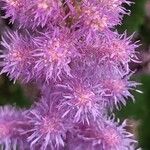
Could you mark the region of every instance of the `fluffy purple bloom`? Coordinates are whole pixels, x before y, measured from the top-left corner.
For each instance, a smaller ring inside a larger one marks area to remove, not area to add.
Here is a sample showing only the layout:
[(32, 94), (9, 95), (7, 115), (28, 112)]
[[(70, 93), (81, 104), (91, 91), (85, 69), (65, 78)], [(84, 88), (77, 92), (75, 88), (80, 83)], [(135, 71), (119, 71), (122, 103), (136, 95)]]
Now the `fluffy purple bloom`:
[(34, 70), (36, 74), (37, 78), (42, 78), (46, 81), (48, 81), (50, 79), (60, 78), (62, 74), (63, 73), (67, 75), (71, 76), (70, 72), (70, 68), (71, 69), (69, 65), (72, 59), (78, 56), (79, 55), (77, 51), (76, 50), (75, 45), (71, 36), (71, 35), (70, 31), (66, 28), (62, 29), (57, 28), (50, 34), (44, 34), (37, 38), (35, 38), (35, 43), (39, 46), (34, 50), (33, 55), (36, 61), (35, 63)]
[(99, 92), (99, 86), (98, 82), (93, 80), (95, 78), (96, 80), (96, 76), (92, 75), (91, 73), (94, 69), (89, 70), (91, 69), (86, 68), (88, 70), (87, 71), (83, 70), (86, 69), (84, 68), (81, 69), (79, 66), (76, 68), (80, 68), (73, 71), (72, 72), (72, 76), (74, 77), (69, 77), (63, 80), (60, 84), (56, 85), (56, 86), (61, 88), (60, 92), (62, 92), (62, 97), (60, 101), (60, 104), (59, 109), (64, 109), (65, 111), (63, 116), (69, 116), (69, 118), (73, 118), (74, 122), (83, 122), (81, 123), (87, 122), (89, 125), (90, 121), (91, 120), (96, 120), (98, 116), (100, 116), (104, 113), (103, 106), (104, 103), (101, 96)]
[(22, 17), (20, 17), (20, 24), (23, 24), (23, 26), (27, 27), (28, 25), (32, 27), (33, 28), (35, 28), (39, 26), (43, 27), (47, 24), (55, 24), (57, 22), (63, 22), (63, 18), (65, 17), (65, 13), (61, 10), (63, 10), (62, 4), (63, 5), (61, 1), (57, 0), (50, 0), (52, 1), (46, 0), (28, 0), (28, 6), (24, 13), (24, 16)]
[[(76, 34), (78, 35), (78, 37), (76, 40), (77, 42), (77, 46), (79, 53), (80, 51), (82, 58), (83, 56), (82, 61), (84, 61), (88, 63), (88, 64), (92, 63), (91, 64), (95, 63), (95, 65), (100, 65), (103, 63), (107, 64), (108, 63), (113, 66), (116, 66), (116, 69), (119, 71), (124, 70), (127, 74), (130, 71), (128, 63), (132, 61), (133, 62), (139, 63), (140, 62), (137, 57), (137, 52), (134, 50), (139, 46), (138, 41), (134, 43), (133, 44), (132, 39), (133, 35), (127, 37), (126, 32), (121, 35), (120, 35), (116, 32), (117, 33), (112, 32), (108, 31), (110, 32), (106, 32), (106, 34), (102, 34), (95, 32), (95, 34), (92, 34), (84, 33), (80, 35)], [(91, 37), (95, 36), (94, 37), (94, 38)]]
[(10, 18), (8, 17), (12, 18), (10, 20), (10, 22), (14, 23), (14, 21), (16, 21), (20, 16), (21, 18), (21, 14), (27, 7), (27, 1), (25, 0), (2, 0), (0, 1), (4, 2), (2, 9), (3, 8), (6, 12), (6, 13), (4, 17), (5, 18)]
[(59, 149), (59, 148), (64, 146), (65, 145), (64, 141), (66, 137), (66, 132), (70, 127), (66, 118), (62, 118), (62, 114), (56, 109), (55, 101), (53, 104), (53, 99), (49, 99), (51, 100), (48, 103), (47, 99), (42, 99), (35, 107), (28, 111), (27, 112), (26, 117), (27, 115), (27, 120), (30, 126), (28, 130), (25, 130), (24, 134), (25, 133), (29, 134), (28, 138), (27, 139), (30, 143), (30, 149), (35, 148), (37, 147), (42, 150), (50, 149), (52, 150)]
[(115, 76), (112, 77), (112, 74), (111, 74), (104, 77), (101, 76), (99, 83), (100, 84), (101, 94), (102, 97), (106, 103), (106, 104), (108, 107), (109, 108), (114, 108), (112, 107), (120, 108), (121, 104), (122, 104), (126, 105), (126, 101), (129, 97), (130, 98), (134, 101), (134, 97), (131, 93), (131, 90), (135, 90), (136, 92), (136, 86), (141, 84), (132, 81), (128, 81), (130, 77), (129, 74), (127, 77), (127, 75), (123, 77)]
[(126, 123), (126, 121), (124, 122), (120, 125), (119, 124), (114, 122), (114, 120), (108, 120), (101, 126), (100, 124), (100, 130), (99, 134), (101, 134), (100, 137), (101, 138), (97, 141), (94, 141), (94, 145), (95, 144), (101, 143), (104, 150), (127, 150), (131, 148), (134, 143), (136, 143), (136, 142), (133, 138), (133, 134), (130, 133), (126, 131), (125, 127), (127, 126)]
[(134, 50), (140, 45), (138, 45), (138, 41), (134, 43), (131, 41), (133, 36), (132, 34), (130, 37), (127, 37), (126, 32), (121, 35), (118, 34), (118, 33), (110, 35), (105, 38), (107, 38), (105, 42), (102, 44), (98, 50), (101, 55), (100, 58), (101, 59), (105, 61), (110, 61), (113, 65), (116, 64), (119, 66), (122, 65), (125, 69), (129, 70), (128, 65), (128, 63), (132, 61), (135, 62), (139, 62), (139, 61), (136, 55), (138, 53)]
[(132, 150), (134, 145), (137, 143), (134, 139), (134, 138), (133, 134), (129, 133), (126, 129), (127, 125), (125, 120), (121, 125), (119, 122), (114, 122), (114, 119), (109, 119), (107, 120), (103, 120), (103, 122), (99, 122), (98, 124), (93, 122), (94, 123), (90, 126), (78, 124), (76, 126), (73, 133), (71, 133), (67, 136), (69, 136), (67, 143), (68, 147), (69, 150), (73, 149), (74, 150), (81, 150), (85, 148), (88, 150)]
[(32, 78), (33, 74), (32, 69), (34, 62), (34, 60), (32, 56), (33, 44), (29, 41), (28, 37), (25, 37), (16, 32), (14, 33), (12, 33), (8, 32), (5, 38), (3, 38), (2, 44), (6, 50), (7, 51), (2, 51), (3, 54), (0, 57), (4, 59), (3, 60), (1, 64), (2, 68), (1, 73), (5, 73), (10, 76), (10, 78), (16, 81), (16, 79), (19, 79), (24, 82), (27, 82)]
[(2, 39), (2, 45), (4, 49), (0, 58), (1, 60), (0, 67), (2, 67), (1, 74), (5, 73), (14, 81), (19, 80), (26, 84), (30, 81), (35, 82), (39, 89), (39, 93), (38, 97), (39, 101), (23, 113), (7, 106), (0, 109), (0, 143), (3, 149), (9, 150), (13, 148), (15, 150), (16, 145), (27, 150), (85, 150), (134, 150), (137, 143), (134, 139), (133, 135), (126, 130), (127, 125), (126, 122), (120, 123), (113, 118), (109, 118), (110, 113), (113, 113), (114, 108), (120, 109), (121, 104), (126, 104), (128, 98), (135, 100), (130, 90), (136, 90), (138, 83), (129, 80), (133, 72), (129, 66), (129, 62), (139, 62), (135, 49), (139, 46), (138, 42), (132, 42), (133, 35), (128, 37), (126, 33), (120, 34), (114, 30), (115, 26), (121, 24), (122, 16), (131, 13), (122, 6), (133, 3), (127, 0), (57, 0), (2, 0), (3, 4), (3, 8), (6, 12), (5, 18), (10, 17), (12, 23), (17, 22), (16, 27), (18, 27), (18, 31), (12, 32), (8, 32)]
[(65, 17), (65, 13), (61, 10), (63, 10), (62, 4), (63, 5), (61, 1), (57, 0), (58, 1), (52, 0), (53, 1), (46, 0), (42, 1), (44, 0), (1, 0), (5, 2), (3, 8), (5, 11), (6, 9), (6, 13), (4, 17), (5, 18), (11, 17), (11, 21), (13, 24), (15, 20), (16, 21), (19, 23), (19, 26), (28, 28), (29, 27), (35, 28), (39, 26), (43, 27), (48, 23), (54, 24), (54, 22), (58, 22), (58, 21), (62, 22), (64, 17)]
[(122, 7), (122, 4), (125, 3), (129, 5), (131, 4), (131, 2), (124, 0), (101, 0), (103, 1), (95, 0), (86, 0), (79, 2), (75, 2), (74, 6), (70, 7), (72, 11), (74, 16), (73, 17), (76, 23), (74, 23), (83, 26), (85, 27), (83, 28), (88, 28), (92, 31), (96, 31), (96, 30), (101, 31), (108, 30), (106, 29), (111, 28), (121, 23), (122, 18), (123, 14), (129, 14), (130, 12), (124, 9), (126, 8)]
[(16, 150), (16, 149), (19, 145), (19, 149), (22, 150), (23, 150), (23, 146), (25, 149), (24, 142), (24, 137), (22, 136), (20, 131), (25, 127), (25, 120), (23, 114), (21, 110), (17, 110), (16, 108), (12, 108), (14, 107), (7, 105), (9, 106), (0, 107), (0, 145), (2, 146), (0, 146), (2, 150), (12, 150), (10, 149)]

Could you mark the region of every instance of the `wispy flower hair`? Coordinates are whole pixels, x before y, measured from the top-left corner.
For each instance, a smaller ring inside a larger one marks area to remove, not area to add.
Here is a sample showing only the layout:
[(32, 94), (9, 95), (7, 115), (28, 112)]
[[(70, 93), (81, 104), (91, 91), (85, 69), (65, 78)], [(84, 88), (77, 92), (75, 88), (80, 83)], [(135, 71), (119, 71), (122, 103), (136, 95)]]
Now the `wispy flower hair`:
[(19, 79), (24, 82), (29, 82), (33, 76), (33, 72), (32, 70), (34, 63), (34, 59), (32, 56), (32, 51), (34, 48), (33, 44), (26, 35), (25, 37), (17, 32), (11, 33), (12, 32), (7, 32), (7, 35), (6, 33), (5, 38), (3, 38), (2, 45), (6, 50), (7, 51), (2, 51), (3, 54), (0, 56), (3, 60), (0, 66), (4, 68), (1, 70), (1, 74), (4, 73), (6, 73), (10, 78), (11, 79), (15, 81), (18, 79)]
[(21, 132), (25, 127), (25, 119), (21, 110), (17, 110), (17, 109), (11, 106), (7, 105), (3, 107), (0, 107), (0, 148), (3, 150), (9, 150), (13, 148), (13, 150), (16, 150), (17, 146), (20, 150), (23, 150), (24, 144), (24, 137), (23, 137)]
[(134, 150), (137, 143), (132, 134), (128, 132), (126, 121), (122, 123), (116, 121), (115, 117), (109, 117), (115, 108), (120, 109), (122, 105), (126, 105), (128, 98), (135, 100), (130, 90), (139, 91), (135, 88), (140, 84), (129, 80), (134, 71), (129, 67), (129, 63), (139, 63), (136, 50), (140, 42), (132, 41), (134, 34), (128, 37), (125, 31), (122, 35), (115, 30), (116, 25), (120, 25), (124, 14), (130, 15), (130, 11), (125, 9), (124, 5), (131, 5), (133, 2), (126, 0), (35, 0), (2, 0), (5, 13), (4, 18), (10, 18), (10, 22), (15, 24), (16, 31), (8, 31), (2, 38), (2, 48), (0, 58), (0, 67), (2, 68), (0, 74), (5, 73), (12, 80), (27, 83), (32, 82), (36, 84), (39, 92), (35, 102), (30, 108), (23, 112), (15, 109), (9, 106), (0, 107), (0, 144), (3, 150), (9, 150), (14, 149), (18, 146), (24, 150), (84, 150)]

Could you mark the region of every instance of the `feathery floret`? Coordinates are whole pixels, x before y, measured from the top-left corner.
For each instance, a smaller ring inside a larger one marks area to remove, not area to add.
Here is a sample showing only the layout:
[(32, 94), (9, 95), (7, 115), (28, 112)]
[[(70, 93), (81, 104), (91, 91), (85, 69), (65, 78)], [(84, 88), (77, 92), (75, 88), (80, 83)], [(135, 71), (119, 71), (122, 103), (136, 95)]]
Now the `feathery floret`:
[(108, 108), (112, 108), (115, 107), (119, 109), (121, 105), (122, 104), (126, 105), (126, 102), (128, 98), (131, 98), (134, 102), (134, 97), (131, 93), (130, 94), (131, 90), (136, 90), (136, 86), (140, 84), (133, 81), (128, 81), (130, 77), (129, 75), (122, 78), (118, 76), (113, 76), (109, 75), (104, 78), (103, 77), (100, 79), (101, 93), (102, 98), (105, 100), (108, 107)]
[(25, 37), (15, 31), (14, 33), (8, 32), (5, 38), (3, 38), (2, 44), (6, 50), (2, 52), (4, 53), (0, 56), (3, 60), (1, 63), (1, 67), (3, 67), (0, 74), (5, 73), (10, 76), (10, 78), (14, 80), (15, 82), (18, 78), (19, 79), (24, 82), (28, 82), (32, 77), (33, 75), (32, 68), (34, 64), (33, 58), (32, 55), (32, 51), (34, 48), (33, 44), (31, 42), (28, 37)]
[(74, 8), (75, 9), (70, 9), (74, 12), (75, 16), (72, 17), (77, 19), (74, 20), (77, 20), (77, 24), (84, 26), (84, 28), (88, 28), (91, 31), (104, 31), (110, 28), (112, 28), (116, 25), (121, 24), (121, 22), (123, 14), (128, 14), (131, 12), (127, 10), (126, 11), (124, 7), (122, 7), (122, 4), (125, 3), (129, 5), (131, 4), (131, 2), (122, 0), (101, 0), (102, 1), (96, 0), (84, 0), (84, 1), (72, 3), (75, 5)]
[(54, 150), (64, 146), (65, 145), (64, 141), (66, 137), (66, 132), (69, 126), (69, 125), (65, 119), (63, 119), (61, 115), (57, 109), (55, 104), (52, 100), (48, 101), (47, 99), (42, 99), (35, 107), (28, 111), (27, 112), (27, 119), (30, 125), (30, 128), (26, 131), (25, 132), (31, 135), (28, 138), (29, 143), (30, 141), (30, 148), (40, 147), (39, 148), (39, 149), (44, 150), (49, 149)]
[(60, 109), (64, 109), (66, 112), (63, 114), (68, 116), (71, 118), (73, 118), (74, 122), (83, 122), (81, 123), (87, 122), (89, 125), (90, 121), (91, 120), (96, 120), (98, 116), (101, 116), (104, 111), (103, 108), (103, 102), (102, 98), (99, 93), (99, 88), (97, 87), (101, 86), (97, 83), (98, 82), (93, 80), (94, 79), (96, 80), (96, 76), (95, 76), (91, 74), (94, 69), (89, 70), (91, 69), (85, 68), (88, 70), (87, 71), (83, 69), (86, 69), (78, 66), (75, 70), (72, 70), (72, 77), (69, 77), (65, 79), (64, 78), (60, 85), (59, 83), (57, 86), (62, 88), (62, 93), (63, 99), (61, 100)]
[(7, 105), (3, 107), (0, 107), (0, 146), (2, 150), (10, 150), (12, 147), (13, 149), (14, 150), (19, 146), (20, 150), (24, 149), (23, 148), (23, 145), (24, 139), (20, 132), (25, 126), (25, 120), (23, 114), (24, 113), (20, 110), (16, 110), (18, 109), (12, 107), (12, 106)]
[(54, 24), (63, 22), (63, 18), (65, 17), (65, 14), (63, 10), (62, 2), (58, 0), (28, 0), (28, 4), (29, 2), (27, 9), (24, 13), (24, 16), (21, 18), (20, 16), (20, 24), (24, 24), (22, 25), (26, 27), (30, 26), (34, 29), (36, 29), (36, 27), (43, 27), (47, 25), (48, 24)]
[(62, 23), (64, 19), (66, 14), (65, 13), (63, 10), (63, 4), (61, 1), (57, 0), (50, 0), (52, 1), (46, 0), (1, 0), (5, 2), (4, 3), (3, 9), (6, 10), (6, 14), (5, 14), (4, 18), (8, 18), (8, 17), (12, 18), (10, 20), (13, 24), (15, 20), (17, 22), (18, 22), (20, 27), (30, 28), (35, 29), (38, 27), (43, 27), (47, 25), (48, 24), (53, 24), (53, 25), (57, 23), (61, 24)]
[(2, 0), (4, 3), (2, 8), (6, 11), (5, 14), (4, 18), (10, 18), (10, 22), (13, 23), (15, 22), (13, 21), (20, 20), (20, 17), (23, 15), (24, 16), (23, 12), (24, 14), (25, 8), (26, 10), (28, 6), (27, 5), (27, 0)]
[(105, 120), (105, 118), (102, 123), (102, 121), (98, 123), (93, 122), (91, 126), (78, 124), (77, 126), (76, 124), (75, 132), (70, 134), (67, 142), (69, 150), (73, 149), (76, 150), (76, 149), (81, 150), (86, 147), (89, 150), (100, 150), (98, 149), (105, 150), (132, 150), (134, 145), (137, 143), (135, 139), (134, 141), (134, 136), (126, 130), (127, 125), (125, 120), (121, 125), (119, 122), (114, 122), (114, 119), (109, 119)]
[[(123, 7), (124, 3), (130, 6), (131, 2), (127, 0), (38, 0), (2, 0), (4, 4), (3, 8), (6, 12), (5, 18), (10, 17), (11, 23), (18, 22), (18, 31), (13, 32), (8, 32), (5, 38), (2, 38), (2, 45), (5, 49), (0, 57), (1, 61), (0, 67), (2, 67), (1, 74), (6, 73), (9, 77), (15, 81), (18, 79), (23, 82), (35, 81), (40, 89), (39, 102), (34, 105), (24, 113), (20, 112), (9, 106), (0, 109), (0, 144), (2, 144), (2, 149), (9, 150), (17, 146), (22, 147), (22, 143), (24, 149), (56, 150), (62, 150), (66, 149), (71, 150), (133, 150), (136, 143), (132, 134), (126, 131), (126, 121), (122, 124), (108, 117), (112, 112), (114, 107), (118, 109), (122, 102), (125, 106), (128, 96), (134, 100), (134, 98), (130, 91), (135, 89), (138, 84), (132, 81), (129, 81), (132, 74), (129, 64), (131, 62), (139, 62), (135, 50), (138, 46), (138, 42), (132, 42), (132, 36), (127, 37), (126, 32), (120, 35), (119, 33), (114, 31), (116, 25), (121, 24), (122, 18), (124, 14), (131, 13)], [(29, 143), (30, 147), (25, 147), (24, 139)], [(27, 29), (23, 32), (22, 28)]]
[(34, 40), (39, 42), (36, 43), (38, 44), (38, 48), (34, 50), (34, 54), (33, 55), (36, 61), (35, 63), (34, 70), (37, 75), (37, 78), (42, 78), (46, 81), (48, 81), (50, 79), (60, 78), (62, 73), (64, 73), (67, 75), (71, 76), (70, 73), (70, 68), (69, 64), (73, 58), (77, 56), (78, 54), (75, 47), (70, 31), (66, 28), (67, 29), (60, 29), (56, 28), (52, 33), (47, 35), (47, 33), (44, 35)]

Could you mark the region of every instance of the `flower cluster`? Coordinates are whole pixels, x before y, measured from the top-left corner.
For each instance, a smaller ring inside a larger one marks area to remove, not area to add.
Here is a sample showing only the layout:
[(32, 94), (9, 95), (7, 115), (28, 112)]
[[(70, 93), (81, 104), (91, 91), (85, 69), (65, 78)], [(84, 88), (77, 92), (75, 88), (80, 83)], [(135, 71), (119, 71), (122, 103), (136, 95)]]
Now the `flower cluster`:
[(13, 31), (7, 31), (2, 38), (3, 51), (1, 51), (1, 74), (6, 73), (12, 81), (18, 80), (24, 84), (32, 82), (36, 83), (40, 91), (40, 96), (30, 109), (21, 111), (9, 106), (0, 107), (0, 142), (2, 149), (7, 150), (20, 148), (26, 150), (65, 150), (63, 149), (72, 150), (132, 150), (136, 148), (137, 143), (134, 136), (126, 130), (127, 126), (126, 120), (121, 124), (115, 117), (111, 117), (114, 109), (119, 109), (124, 104), (125, 106), (128, 98), (135, 100), (130, 90), (136, 90), (137, 82), (130, 81), (130, 77), (133, 73), (129, 66), (129, 62), (139, 62), (135, 49), (139, 46), (138, 42), (132, 42), (133, 35), (128, 37), (126, 33), (120, 34), (114, 30), (116, 25), (121, 24), (123, 15), (131, 13), (122, 6), (132, 4), (132, 2), (125, 0), (1, 0), (3, 3), (3, 7), (5, 14), (4, 18), (10, 18), (10, 23), (15, 23), (19, 30)]

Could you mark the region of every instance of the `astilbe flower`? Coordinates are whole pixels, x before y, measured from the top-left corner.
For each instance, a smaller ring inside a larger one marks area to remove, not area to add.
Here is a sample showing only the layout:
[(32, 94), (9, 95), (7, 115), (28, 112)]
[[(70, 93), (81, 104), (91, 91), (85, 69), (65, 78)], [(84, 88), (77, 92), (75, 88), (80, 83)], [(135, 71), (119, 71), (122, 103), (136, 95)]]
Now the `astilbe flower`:
[(19, 78), (20, 79), (24, 82), (28, 82), (32, 77), (33, 76), (32, 67), (34, 63), (32, 55), (32, 51), (34, 47), (30, 40), (29, 41), (28, 37), (22, 35), (17, 32), (11, 33), (12, 32), (8, 32), (6, 35), (5, 40), (3, 37), (2, 47), (3, 45), (6, 49), (1, 56), (2, 59), (3, 57), (3, 60), (1, 64), (1, 67), (3, 67), (0, 74), (5, 73), (10, 76), (9, 77), (15, 81)]
[(115, 120), (115, 117), (109, 117), (113, 112), (114, 108), (119, 110), (124, 104), (125, 106), (128, 98), (135, 100), (130, 90), (138, 91), (135, 87), (140, 84), (130, 80), (131, 75), (135, 72), (129, 68), (129, 63), (134, 62), (139, 63), (136, 50), (140, 43), (132, 41), (133, 35), (127, 36), (126, 32), (120, 34), (114, 30), (115, 26), (121, 23), (123, 15), (131, 13), (122, 6), (129, 5), (133, 2), (126, 0), (50, 0), (2, 0), (5, 13), (5, 18), (10, 17), (10, 22), (15, 23), (19, 31), (9, 32), (2, 38), (2, 46), (6, 50), (2, 51), (0, 67), (2, 67), (1, 74), (5, 73), (14, 81), (18, 80), (22, 82), (35, 82), (39, 89), (39, 101), (34, 104), (31, 108), (23, 112), (17, 111), (8, 106), (1, 108), (0, 115), (0, 140), (4, 150), (8, 150), (15, 146), (17, 141), (22, 143), (25, 150), (62, 150), (66, 149), (71, 150), (135, 150), (137, 143), (134, 139), (133, 135), (127, 131), (127, 126), (126, 121), (122, 123)]
[[(99, 86), (100, 86), (96, 78), (96, 74), (95, 76), (92, 74), (90, 73), (95, 69), (89, 68), (89, 70), (87, 66), (81, 67), (78, 66), (80, 65), (74, 64), (77, 65), (79, 69), (72, 70), (71, 75), (72, 73), (73, 78), (71, 77), (70, 77), (63, 79), (64, 80), (55, 86), (61, 88), (61, 93), (63, 91), (61, 100), (60, 101), (59, 109), (63, 109), (65, 110), (64, 115), (67, 116), (68, 116), (74, 120), (74, 122), (82, 122), (82, 123), (86, 122), (89, 124), (91, 119), (96, 120), (99, 115), (99, 117), (104, 113), (103, 106), (104, 103), (99, 91)], [(58, 90), (59, 92), (60, 90), (60, 89)]]
[(15, 23), (13, 22), (15, 21), (19, 18), (21, 17), (21, 12), (23, 12), (27, 7), (27, 1), (25, 0), (0, 0), (3, 2), (3, 6), (2, 9), (6, 10), (6, 14), (5, 14), (4, 18), (8, 18), (8, 17), (12, 18), (10, 20), (11, 23)]
[(102, 59), (105, 63), (105, 61), (108, 61), (113, 64), (111, 65), (116, 65), (120, 68), (122, 67), (128, 74), (130, 70), (129, 67), (129, 62), (139, 62), (139, 61), (136, 55), (138, 53), (135, 50), (139, 45), (137, 40), (134, 44), (133, 42), (131, 43), (132, 36), (128, 37), (127, 37), (126, 33), (125, 33), (121, 35), (115, 34), (113, 36), (113, 34), (106, 38), (106, 43), (102, 44), (102, 45), (99, 50), (99, 53), (102, 54)]
[(121, 124), (123, 125), (118, 126), (118, 127), (110, 122), (107, 121), (106, 125), (102, 128), (100, 129), (102, 130), (101, 133), (102, 133), (100, 141), (101, 139), (102, 141), (103, 149), (110, 149), (114, 150), (117, 149), (115, 150), (123, 149), (121, 150), (130, 149), (131, 146), (132, 148), (132, 144), (133, 144), (137, 141), (135, 141), (130, 137), (134, 136), (130, 133), (126, 132), (127, 131), (123, 128), (126, 127), (125, 123)]
[(46, 0), (27, 0), (28, 6), (24, 12), (23, 11), (23, 16), (20, 17), (20, 24), (25, 27), (31, 26), (33, 29), (39, 26), (43, 27), (47, 24), (54, 24), (60, 21), (61, 22), (63, 22), (63, 18), (65, 18), (65, 14), (63, 10), (62, 12), (63, 7), (62, 6), (63, 4), (58, 0), (50, 0), (52, 1)]
[[(107, 28), (112, 28), (116, 25), (120, 24), (121, 22), (121, 20), (124, 14), (130, 14), (130, 11), (126, 10), (123, 6), (122, 8), (122, 4), (126, 4), (130, 5), (131, 3), (130, 1), (124, 0), (99, 0), (86, 0), (82, 1), (78, 1), (73, 3), (75, 5), (69, 8), (71, 9), (73, 15), (73, 19), (75, 23), (75, 25), (80, 26), (81, 26), (89, 32), (98, 31), (104, 31), (109, 29)], [(74, 15), (75, 14), (77, 15)]]
[(108, 34), (103, 34), (97, 33), (97, 35), (92, 38), (93, 36), (93, 34), (90, 35), (91, 40), (90, 38), (89, 40), (87, 33), (83, 33), (81, 36), (80, 34), (76, 40), (77, 42), (77, 47), (84, 59), (82, 59), (89, 63), (95, 63), (97, 66), (98, 64), (100, 65), (103, 63), (109, 63), (109, 64), (114, 66), (119, 71), (124, 70), (126, 74), (130, 72), (129, 66), (129, 62), (135, 62), (139, 63), (140, 62), (137, 57), (137, 53), (135, 50), (139, 45), (137, 40), (135, 43), (130, 42), (133, 36), (134, 35), (127, 37), (126, 32), (124, 34), (120, 35), (118, 35), (117, 31), (116, 33), (112, 32), (108, 31), (110, 32), (105, 32)]
[(88, 150), (132, 150), (133, 146), (137, 143), (134, 139), (133, 141), (133, 134), (130, 133), (126, 131), (126, 129), (128, 125), (126, 124), (126, 120), (121, 124), (120, 124), (118, 119), (117, 123), (114, 119), (114, 118), (106, 118), (95, 124), (96, 123), (92, 123), (90, 126), (86, 124), (76, 124), (73, 130), (73, 132), (71, 132), (68, 134), (69, 138), (67, 139), (68, 147), (66, 147), (70, 150), (72, 149), (77, 150), (81, 150), (86, 148)]
[(2, 8), (7, 11), (4, 17), (5, 18), (11, 17), (9, 18), (11, 18), (10, 22), (14, 23), (14, 21), (17, 21), (20, 25), (20, 27), (27, 27), (25, 28), (31, 27), (34, 29), (39, 26), (43, 27), (48, 23), (52, 23), (57, 22), (62, 20), (63, 23), (63, 17), (64, 19), (66, 14), (62, 11), (63, 7), (62, 6), (63, 4), (58, 0), (51, 0), (53, 1), (45, 0), (23, 0), (0, 0), (4, 2)]
[[(27, 139), (30, 143), (30, 148), (37, 148), (42, 150), (49, 149), (58, 149), (63, 146), (65, 145), (64, 141), (66, 137), (66, 131), (70, 128), (70, 124), (68, 119), (67, 121), (66, 118), (62, 118), (62, 114), (56, 109), (56, 103), (55, 99), (50, 99), (50, 100), (42, 98), (40, 102), (34, 107), (30, 110), (26, 112), (26, 117), (29, 124), (29, 128), (23, 133), (25, 134), (29, 134), (28, 138)], [(51, 101), (54, 100), (55, 102)]]
[(115, 107), (115, 108), (119, 109), (122, 104), (125, 105), (126, 105), (127, 99), (129, 98), (135, 101), (134, 97), (131, 93), (131, 89), (132, 90), (136, 91), (140, 93), (141, 91), (136, 90), (136, 86), (140, 85), (140, 84), (133, 81), (129, 81), (130, 77), (133, 74), (126, 74), (123, 76), (117, 73), (113, 74), (110, 71), (106, 70), (108, 73), (108, 75), (105, 75), (106, 72), (103, 73), (100, 77), (99, 83), (100, 87), (99, 88), (101, 92), (100, 93), (100, 94), (105, 101), (106, 106), (111, 109)]
[(45, 36), (44, 34), (39, 37), (35, 38), (35, 42), (37, 46), (38, 45), (36, 49), (34, 49), (33, 54), (33, 55), (35, 59), (35, 63), (34, 70), (36, 73), (37, 78), (44, 78), (45, 81), (47, 81), (52, 78), (54, 78), (54, 79), (61, 76), (62, 72), (70, 76), (71, 76), (70, 71), (69, 63), (70, 63), (72, 59), (78, 56), (79, 58), (79, 55), (77, 51), (76, 50), (75, 45), (71, 36), (71, 35), (70, 31), (66, 28), (62, 29), (56, 28), (52, 32), (51, 34), (45, 33)]
[[(110, 35), (106, 37), (106, 42), (105, 40), (104, 45), (101, 46), (99, 50), (100, 50), (100, 53), (102, 53), (104, 58), (101, 59), (107, 58), (105, 59), (109, 59), (115, 63), (120, 63), (124, 65), (131, 61), (135, 61), (139, 59), (137, 58), (135, 50), (138, 46), (137, 42), (135, 43), (131, 43), (131, 40), (133, 36), (127, 37), (126, 31), (125, 33), (121, 35), (115, 34)], [(104, 46), (105, 44), (105, 48)]]
[(26, 146), (24, 144), (24, 138), (21, 133), (21, 130), (23, 130), (25, 126), (25, 119), (21, 110), (17, 110), (17, 109), (11, 106), (7, 105), (3, 107), (0, 107), (0, 146), (1, 144), (0, 148), (3, 150), (3, 149), (8, 150), (12, 150), (10, 149), (16, 150), (17, 146), (20, 150), (23, 150)]

